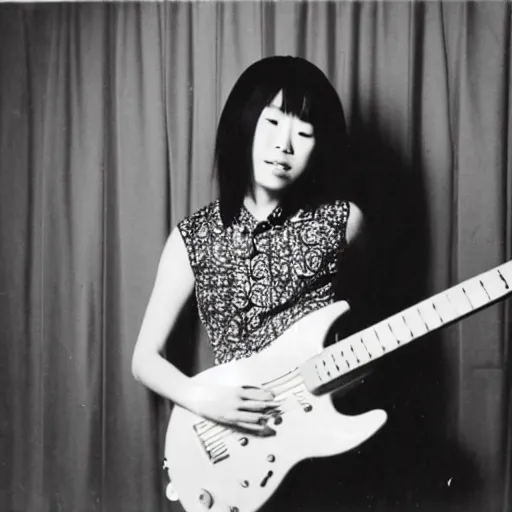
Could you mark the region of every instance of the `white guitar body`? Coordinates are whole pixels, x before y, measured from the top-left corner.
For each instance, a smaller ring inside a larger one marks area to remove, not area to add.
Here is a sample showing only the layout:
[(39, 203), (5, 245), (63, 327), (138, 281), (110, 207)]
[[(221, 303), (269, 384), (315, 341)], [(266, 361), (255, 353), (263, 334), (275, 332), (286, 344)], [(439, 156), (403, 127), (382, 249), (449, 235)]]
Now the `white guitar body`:
[(269, 426), (275, 431), (275, 435), (261, 437), (234, 431), (207, 421), (178, 406), (174, 408), (167, 432), (165, 455), (168, 463), (171, 482), (186, 512), (202, 512), (206, 510), (225, 512), (255, 512), (270, 498), (291, 468), (303, 459), (330, 456), (351, 450), (372, 436), (388, 419), (384, 411), (376, 410), (357, 416), (342, 415), (335, 410), (329, 395), (315, 396), (306, 389), (298, 369), (302, 363), (321, 352), (326, 334), (334, 320), (349, 309), (347, 302), (338, 302), (310, 314), (299, 321), (272, 343), (270, 347), (249, 358), (214, 367), (193, 377), (199, 381), (225, 384), (262, 386), (273, 389), (283, 404), (276, 424), (275, 417), (269, 421)]
[(179, 407), (175, 407), (167, 431), (165, 453), (172, 485), (186, 512), (255, 512), (270, 498), (291, 468), (303, 459), (330, 456), (347, 452), (367, 440), (385, 423), (387, 416), (381, 409), (354, 416), (341, 415), (335, 410), (327, 393), (340, 387), (340, 383), (347, 376), (353, 380), (360, 368), (421, 337), (512, 295), (512, 260), (402, 311), (376, 324), (324, 348), (325, 339), (334, 321), (350, 309), (345, 301), (333, 303), (302, 318), (263, 351), (249, 358), (214, 367), (194, 377), (201, 382), (256, 386), (271, 389), (281, 403), (279, 410), (268, 422), (276, 435), (265, 437), (258, 437), (233, 431), (226, 427), (202, 419)]

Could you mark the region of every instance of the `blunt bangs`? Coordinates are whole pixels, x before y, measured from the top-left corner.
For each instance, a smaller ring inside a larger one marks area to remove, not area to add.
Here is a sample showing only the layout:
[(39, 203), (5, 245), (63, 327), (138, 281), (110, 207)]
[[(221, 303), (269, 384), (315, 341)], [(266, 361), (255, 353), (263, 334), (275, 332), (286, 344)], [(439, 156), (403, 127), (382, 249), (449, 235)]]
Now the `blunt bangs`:
[(295, 116), (303, 121), (314, 124), (320, 123), (322, 118), (321, 112), (322, 108), (320, 99), (317, 95), (325, 93), (325, 86), (311, 72), (306, 66), (311, 66), (311, 64), (300, 60), (289, 57), (284, 57), (284, 61), (271, 77), (261, 77), (268, 82), (261, 84), (261, 88), (267, 90), (267, 94), (265, 106), (269, 106), (276, 95), (281, 91), (282, 93), (282, 109), (284, 113)]
[(216, 137), (215, 161), (220, 197), (221, 216), (225, 225), (231, 225), (243, 202), (252, 178), (252, 144), (257, 121), (264, 108), (270, 105), (278, 93), (283, 92), (281, 109), (285, 112), (313, 125), (316, 141), (314, 152), (305, 173), (283, 200), (290, 210), (307, 205), (313, 206), (332, 199), (340, 193), (339, 184), (346, 166), (347, 138), (343, 108), (339, 96), (323, 72), (313, 64), (299, 57), (277, 56), (262, 59), (249, 66), (238, 79), (228, 97), (220, 118)]
[(282, 109), (284, 113), (295, 116), (305, 122), (312, 123), (311, 114), (311, 95), (306, 91), (300, 89), (299, 87), (288, 84), (284, 84), (280, 89), (282, 92)]

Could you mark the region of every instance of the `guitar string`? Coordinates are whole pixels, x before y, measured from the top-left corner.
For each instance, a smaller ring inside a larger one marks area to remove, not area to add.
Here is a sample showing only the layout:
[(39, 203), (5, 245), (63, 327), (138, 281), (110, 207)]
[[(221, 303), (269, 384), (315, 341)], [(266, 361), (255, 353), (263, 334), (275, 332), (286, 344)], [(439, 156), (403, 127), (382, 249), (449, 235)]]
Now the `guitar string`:
[[(271, 391), (275, 390), (281, 387), (282, 389), (278, 392), (276, 397), (283, 396), (284, 398), (295, 389), (302, 387), (301, 391), (305, 391), (306, 389), (298, 371), (298, 369), (294, 369), (287, 374), (276, 378), (262, 385), (262, 386)], [(204, 420), (195, 425), (200, 429), (203, 423), (206, 427), (197, 433), (202, 435), (218, 425), (217, 424), (208, 420)], [(283, 377), (288, 377), (288, 379), (281, 383), (273, 384), (283, 379)], [(299, 381), (294, 383), (293, 380)]]
[[(204, 437), (212, 428), (219, 427), (217, 423), (213, 423), (200, 433), (197, 433), (201, 440), (210, 445), (217, 443), (229, 435), (240, 433), (228, 427), (224, 427), (220, 426), (220, 431), (208, 438)], [(298, 396), (298, 404), (293, 401), (293, 407), (286, 409), (283, 407), (274, 409), (269, 413), (263, 415), (269, 419), (274, 417), (283, 415), (288, 412), (297, 408), (297, 404), (303, 407), (303, 403)], [(269, 382), (276, 382), (286, 377), (290, 377), (290, 379), (278, 384), (267, 386), (267, 389), (275, 389), (287, 385), (291, 381), (298, 378), (297, 370), (293, 370), (288, 374), (279, 377)], [(302, 381), (281, 391), (280, 395), (284, 395), (282, 401), (284, 407), (286, 398), (288, 398), (290, 391), (297, 387), (302, 387), (304, 391), (305, 389)], [(463, 287), (462, 290), (472, 308), (473, 306), (466, 291)], [(489, 298), (489, 294), (481, 280), (480, 284)], [(390, 325), (388, 324), (394, 338), (399, 341), (397, 336), (393, 332)], [(407, 328), (411, 329), (407, 324), (403, 315), (402, 319)], [(435, 302), (430, 302), (436, 311)], [(444, 296), (449, 300), (448, 296), (445, 292)], [(499, 272), (498, 273), (504, 282), (505, 281)], [(368, 351), (366, 347), (363, 342), (364, 348)], [(418, 312), (422, 318), (421, 312)]]
[[(219, 432), (214, 435), (218, 438), (212, 443), (210, 439), (210, 444), (203, 442), (205, 449), (209, 452), (214, 451), (210, 448), (216, 443), (219, 443), (227, 437), (234, 435), (244, 436), (245, 432), (238, 431), (228, 427), (223, 426)], [(268, 414), (264, 415), (269, 419), (280, 416), (297, 409), (300, 407), (305, 408), (299, 403), (301, 402), (297, 402), (292, 404), (288, 407), (283, 407), (283, 406), (278, 409), (274, 409), (274, 411), (278, 410), (278, 414), (274, 415), (272, 414)], [(201, 438), (201, 435), (198, 436)]]
[[(216, 423), (212, 422), (204, 430), (198, 433), (199, 438), (206, 442), (210, 441), (220, 435), (227, 430), (230, 430), (230, 427), (222, 426)], [(289, 390), (282, 398), (277, 400), (277, 401), (282, 403), (282, 405), (264, 414), (263, 416), (269, 418), (276, 416), (275, 411), (279, 414), (284, 414), (284, 412), (288, 412), (283, 407), (287, 398), (289, 398), (290, 395)], [(206, 436), (211, 430), (217, 428), (221, 429), (217, 433), (213, 434), (209, 437)]]
[[(304, 405), (310, 405), (308, 401), (303, 400), (299, 393), (303, 393), (306, 389), (302, 381), (291, 388), (279, 394), (283, 397), (277, 400), (283, 404), (262, 415), (269, 420), (282, 415), (298, 408), (298, 406), (304, 408)], [(197, 432), (198, 437), (206, 448), (219, 442), (228, 436), (235, 434), (240, 435), (242, 433), (229, 427), (220, 425), (212, 422), (202, 433)], [(218, 427), (219, 431), (209, 437), (205, 435), (213, 429)], [(289, 399), (294, 394), (298, 401), (293, 401), (291, 404)], [(302, 388), (297, 392), (293, 392), (294, 387)]]

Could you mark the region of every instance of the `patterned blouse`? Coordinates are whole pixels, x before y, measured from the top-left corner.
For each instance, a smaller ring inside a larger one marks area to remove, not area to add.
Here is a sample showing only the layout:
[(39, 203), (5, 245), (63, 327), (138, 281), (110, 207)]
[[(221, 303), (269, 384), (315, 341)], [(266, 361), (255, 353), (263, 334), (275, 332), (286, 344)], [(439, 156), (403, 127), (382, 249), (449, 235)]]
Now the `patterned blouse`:
[(337, 267), (338, 257), (346, 245), (346, 227), (349, 214), (349, 202), (343, 201), (325, 205), (311, 211), (300, 210), (290, 218), (285, 218), (279, 206), (265, 221), (257, 221), (244, 206), (232, 226), (225, 228), (221, 219), (218, 199), (181, 221), (178, 226), (187, 249), (190, 262), (195, 278), (195, 289), (199, 314), (208, 335), (214, 354), (216, 364), (247, 357), (262, 350), (294, 323), (306, 314), (331, 303), (334, 299), (333, 280)]

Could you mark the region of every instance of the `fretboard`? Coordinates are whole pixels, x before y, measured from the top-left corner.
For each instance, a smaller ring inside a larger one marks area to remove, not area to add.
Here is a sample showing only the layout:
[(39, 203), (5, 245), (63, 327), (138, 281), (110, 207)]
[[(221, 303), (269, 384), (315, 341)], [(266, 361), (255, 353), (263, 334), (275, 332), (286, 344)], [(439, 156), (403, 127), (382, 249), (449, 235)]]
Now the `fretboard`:
[(349, 373), (375, 361), (385, 355), (447, 325), (472, 314), (498, 301), (505, 299), (512, 291), (512, 260), (493, 269), (450, 288), (396, 314), (376, 324), (331, 345), (302, 365), (300, 370), (307, 388), (314, 393), (320, 393), (325, 389), (331, 391), (336, 388), (336, 382)]

